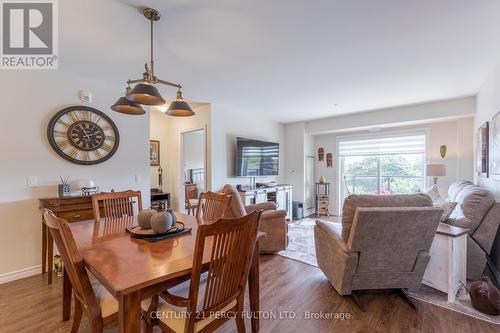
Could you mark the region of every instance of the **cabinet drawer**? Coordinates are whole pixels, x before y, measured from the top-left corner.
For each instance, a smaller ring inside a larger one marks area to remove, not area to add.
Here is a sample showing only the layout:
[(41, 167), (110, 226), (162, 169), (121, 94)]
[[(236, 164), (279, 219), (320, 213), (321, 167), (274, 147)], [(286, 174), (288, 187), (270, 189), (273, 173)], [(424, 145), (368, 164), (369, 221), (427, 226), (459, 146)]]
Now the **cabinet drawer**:
[(94, 218), (93, 209), (87, 209), (89, 210), (85, 210), (66, 212), (61, 212), (57, 214), (56, 213), (57, 217), (65, 219), (68, 223), (75, 222), (89, 220), (95, 219)]

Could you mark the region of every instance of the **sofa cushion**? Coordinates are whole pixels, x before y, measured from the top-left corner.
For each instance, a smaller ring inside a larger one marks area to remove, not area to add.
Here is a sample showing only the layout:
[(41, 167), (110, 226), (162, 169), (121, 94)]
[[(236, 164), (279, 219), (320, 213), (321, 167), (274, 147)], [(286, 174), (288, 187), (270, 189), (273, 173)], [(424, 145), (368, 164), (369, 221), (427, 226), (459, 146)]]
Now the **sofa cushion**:
[(445, 201), (441, 196), (437, 185), (434, 185), (424, 193), (430, 196), (434, 204), (439, 204), (444, 202)]
[(450, 201), (446, 202), (434, 203), (434, 207), (437, 207), (442, 209), (443, 211), (440, 221), (441, 222), (445, 222), (449, 219), (457, 204), (456, 202), (448, 202)]
[[(470, 220), (470, 225), (463, 226), (470, 229), (472, 233), (475, 231), (488, 211), (493, 205), (495, 201), (494, 195), (489, 191), (477, 185), (470, 183), (462, 182), (453, 187), (457, 189), (449, 192), (452, 192), (454, 200), (458, 204), (450, 217), (453, 220), (462, 220), (464, 217)], [(450, 201), (452, 198), (450, 195)]]
[(451, 184), (448, 190), (448, 200), (450, 201), (454, 201), (455, 203), (457, 195), (466, 187), (471, 185), (475, 185), (472, 182), (463, 180), (461, 180)]
[(351, 195), (345, 199), (343, 208), (342, 221), (342, 237), (347, 242), (348, 240), (355, 213), (357, 207), (432, 207), (433, 205), (432, 199), (426, 194), (422, 193), (406, 195), (377, 196), (365, 195)]

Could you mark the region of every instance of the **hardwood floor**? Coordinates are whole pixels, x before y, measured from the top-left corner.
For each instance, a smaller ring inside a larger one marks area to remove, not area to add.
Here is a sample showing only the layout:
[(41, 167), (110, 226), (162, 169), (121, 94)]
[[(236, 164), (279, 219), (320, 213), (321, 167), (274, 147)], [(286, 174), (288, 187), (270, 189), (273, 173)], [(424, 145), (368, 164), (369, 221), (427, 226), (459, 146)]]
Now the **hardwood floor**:
[[(320, 270), (314, 267), (275, 255), (261, 256), (261, 306), (262, 316), (260, 332), (427, 332), (500, 332), (500, 327), (429, 304), (415, 302), (417, 306), (416, 312), (395, 294), (367, 294), (359, 297), (367, 309), (363, 314), (349, 298), (339, 296), (330, 285)], [(62, 278), (55, 278), (53, 285), (47, 285), (42, 274), (6, 284), (0, 286), (0, 333), (49, 332), (70, 332), (72, 321), (61, 322)], [(305, 319), (306, 311), (311, 312), (335, 313), (349, 315), (351, 319)], [(223, 333), (236, 332), (236, 326), (233, 320), (224, 325), (219, 331)], [(88, 332), (88, 321), (84, 316), (79, 332)], [(104, 332), (118, 332), (118, 326), (105, 327)], [(269, 319), (269, 315), (275, 315), (279, 318), (288, 316), (288, 319)], [(247, 332), (251, 332), (249, 319), (245, 319)], [(298, 318), (292, 319), (292, 312)]]

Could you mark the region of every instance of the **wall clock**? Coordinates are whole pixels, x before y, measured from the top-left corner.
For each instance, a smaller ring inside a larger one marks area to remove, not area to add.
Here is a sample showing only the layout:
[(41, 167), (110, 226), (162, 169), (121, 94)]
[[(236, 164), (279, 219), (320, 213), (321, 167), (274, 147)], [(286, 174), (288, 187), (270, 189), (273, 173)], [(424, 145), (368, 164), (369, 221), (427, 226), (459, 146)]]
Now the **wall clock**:
[(119, 145), (119, 133), (117, 128), (113, 121), (104, 113), (91, 107), (83, 106), (73, 106), (64, 109), (55, 114), (49, 123), (47, 131), (48, 141), (55, 152), (65, 159), (76, 164), (87, 165), (97, 164), (108, 160), (116, 151)]

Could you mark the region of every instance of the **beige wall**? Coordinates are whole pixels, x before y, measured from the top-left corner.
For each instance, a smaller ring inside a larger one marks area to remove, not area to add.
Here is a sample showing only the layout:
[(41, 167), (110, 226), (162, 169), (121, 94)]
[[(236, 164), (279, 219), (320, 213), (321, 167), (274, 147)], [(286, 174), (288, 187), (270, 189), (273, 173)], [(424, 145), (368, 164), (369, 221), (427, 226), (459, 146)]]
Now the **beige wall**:
[[(190, 103), (196, 114), (192, 117), (183, 118), (167, 116), (160, 111), (154, 110), (150, 113), (150, 139), (159, 140), (161, 152), (160, 151), (161, 164), (163, 171), (163, 190), (171, 193), (171, 205), (174, 210), (184, 210), (184, 201), (183, 170), (181, 164), (181, 133), (198, 129), (206, 129), (206, 137), (210, 139), (211, 131), (211, 108), (210, 104), (198, 103)], [(211, 189), (212, 162), (211, 155), (211, 142), (207, 139), (207, 161), (206, 174), (207, 190)], [(157, 167), (150, 167), (151, 187), (157, 187)]]
[[(376, 133), (381, 133), (392, 131), (423, 129), (427, 131), (428, 135), (428, 140), (427, 163), (444, 163), (446, 167), (447, 176), (439, 179), (438, 183), (440, 192), (443, 197), (447, 197), (447, 190), (450, 184), (460, 179), (473, 180), (473, 174), (472, 170), (473, 162), (473, 117), (466, 117), (453, 120), (412, 126), (402, 126), (385, 129)], [(324, 135), (315, 137), (315, 151), (319, 147), (325, 148), (325, 153), (330, 152), (334, 153), (334, 168), (326, 168), (326, 163), (318, 163), (316, 157), (316, 168), (315, 173), (317, 179), (322, 175), (326, 177), (328, 181), (332, 183), (331, 188), (333, 195), (331, 199), (330, 208), (335, 214), (339, 215), (339, 191), (338, 187), (339, 181), (338, 177), (339, 169), (338, 156), (336, 150), (336, 144), (338, 136), (369, 134), (366, 130), (348, 133)], [(440, 157), (440, 145), (447, 145), (447, 153), (444, 159)], [(426, 182), (427, 186), (431, 185), (432, 181), (429, 176)]]
[[(149, 116), (129, 116), (116, 113), (109, 108), (123, 92), (119, 85), (110, 86), (99, 82), (65, 74), (62, 70), (50, 71), (18, 70), (20, 71), (2, 71), (0, 78), (2, 109), (0, 114), (0, 223), (2, 231), (0, 235), (0, 283), (13, 279), (40, 272), (41, 256), (41, 216), (38, 207), (38, 197), (57, 195), (57, 187), (59, 176), (68, 176), (71, 180), (84, 179), (94, 179), (103, 191), (135, 189), (148, 193), (149, 187), (148, 152), (148, 138)], [(116, 124), (120, 133), (120, 145), (116, 153), (110, 160), (96, 166), (82, 166), (70, 163), (60, 157), (50, 148), (46, 136), (47, 125), (51, 117), (58, 111), (67, 106), (85, 104), (78, 99), (78, 89), (85, 89), (93, 92), (93, 102), (89, 105), (106, 113)], [(39, 186), (27, 188), (26, 177), (37, 176)], [(150, 204), (147, 194), (144, 198), (144, 205)]]

